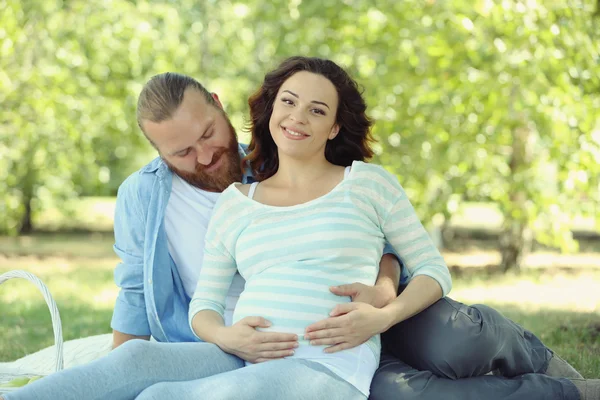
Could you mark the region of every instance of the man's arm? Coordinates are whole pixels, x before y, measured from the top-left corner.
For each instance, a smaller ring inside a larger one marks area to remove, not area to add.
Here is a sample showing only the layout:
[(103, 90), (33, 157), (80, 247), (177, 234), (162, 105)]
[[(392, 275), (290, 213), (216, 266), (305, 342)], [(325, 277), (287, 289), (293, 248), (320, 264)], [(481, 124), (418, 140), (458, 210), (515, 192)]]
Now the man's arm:
[(386, 253), (381, 257), (378, 277), (373, 287), (359, 283), (354, 283), (346, 285), (335, 286), (330, 288), (331, 292), (340, 296), (350, 296), (353, 302), (360, 302), (369, 304), (377, 308), (382, 308), (394, 301), (397, 295), (400, 278), (401, 265), (394, 253)]
[[(388, 253), (383, 255), (380, 261), (380, 270), (374, 287), (378, 291), (380, 302), (372, 305), (378, 308), (384, 307), (395, 299), (397, 295), (401, 276), (401, 264), (395, 253)], [(361, 301), (360, 300), (353, 300), (355, 301)]]
[(116, 301), (111, 324), (113, 331), (113, 348), (117, 347), (126, 341), (136, 338), (149, 339), (151, 333), (147, 317), (144, 293), (143, 255), (145, 230), (145, 222), (137, 192), (139, 175), (135, 174), (128, 178), (121, 186), (118, 191), (114, 222), (115, 245), (114, 250), (121, 260), (114, 272), (115, 284), (121, 288)]

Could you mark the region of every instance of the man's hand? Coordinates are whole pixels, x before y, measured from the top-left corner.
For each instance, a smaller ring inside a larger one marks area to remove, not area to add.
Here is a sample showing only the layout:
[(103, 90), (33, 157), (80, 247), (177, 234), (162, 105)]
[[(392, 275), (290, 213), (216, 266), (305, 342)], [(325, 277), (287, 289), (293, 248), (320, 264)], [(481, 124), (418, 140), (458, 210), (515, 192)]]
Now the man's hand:
[(298, 347), (298, 335), (286, 333), (264, 332), (259, 331), (255, 328), (268, 328), (272, 323), (261, 317), (247, 317), (228, 327), (221, 327), (217, 337), (217, 344), (220, 348), (228, 353), (233, 354), (247, 361), (254, 363), (267, 361), (293, 355), (295, 347)]
[(324, 350), (327, 354), (355, 347), (363, 343), (373, 336), (388, 329), (390, 317), (386, 311), (376, 308), (368, 304), (356, 302), (337, 305), (331, 313), (331, 317), (320, 321), (307, 327), (306, 331), (305, 338), (309, 340), (311, 345), (330, 345)]
[(113, 350), (127, 341), (135, 339), (150, 340), (150, 336), (139, 336), (127, 334), (114, 330), (113, 331)]
[(339, 296), (350, 296), (353, 302), (360, 302), (368, 304), (376, 308), (382, 308), (395, 299), (396, 293), (388, 286), (369, 286), (359, 283), (353, 283), (351, 284), (330, 287), (331, 292)]

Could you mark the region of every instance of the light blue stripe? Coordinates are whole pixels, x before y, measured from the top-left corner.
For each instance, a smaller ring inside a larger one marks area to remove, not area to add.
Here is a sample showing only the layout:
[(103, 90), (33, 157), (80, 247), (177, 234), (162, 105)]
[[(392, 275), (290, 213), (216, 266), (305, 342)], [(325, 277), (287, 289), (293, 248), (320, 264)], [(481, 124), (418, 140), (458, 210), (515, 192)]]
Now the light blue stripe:
[[(366, 240), (354, 239), (335, 238), (328, 240), (317, 240), (295, 245), (291, 242), (289, 246), (278, 248), (273, 248), (268, 250), (269, 258), (275, 261), (279, 258), (297, 254), (302, 255), (301, 259), (311, 259), (311, 252), (319, 250), (330, 250), (335, 251), (346, 248), (351, 249), (372, 249), (373, 243)], [(256, 265), (265, 259), (264, 251), (253, 256), (241, 259), (237, 262), (246, 265)]]
[[(251, 225), (246, 229), (242, 238), (242, 243), (247, 243), (248, 240), (254, 240), (253, 236), (259, 236), (259, 243), (264, 243), (264, 240), (274, 236), (279, 236), (285, 233), (268, 234), (266, 236), (263, 232), (269, 232), (285, 226), (286, 230), (285, 234), (291, 235), (304, 233), (309, 229), (314, 227), (331, 226), (331, 222), (324, 224), (322, 219), (337, 219), (341, 221), (334, 223), (344, 223), (346, 220), (350, 230), (355, 231), (359, 230), (371, 221), (365, 217), (356, 216), (337, 216), (324, 212), (314, 216), (309, 217), (303, 216), (298, 218), (295, 222), (292, 220), (279, 220), (274, 222), (268, 223), (261, 221), (260, 225)], [(342, 232), (346, 230), (345, 228)]]
[(411, 252), (408, 252), (408, 248), (413, 246), (425, 240), (430, 240), (428, 234), (424, 230), (422, 235), (412, 240), (406, 242), (402, 242), (402, 246), (398, 243), (393, 243), (395, 249), (402, 257), (406, 257), (412, 255), (417, 252), (431, 250), (431, 247), (427, 246)]
[(223, 290), (222, 288), (218, 288), (205, 286), (204, 285), (201, 287), (202, 293), (213, 293), (217, 294), (222, 295)]
[[(410, 230), (423, 229), (422, 225), (420, 221), (416, 221), (406, 226), (391, 230), (387, 230), (385, 233), (391, 237), (401, 237), (401, 235), (405, 234), (407, 230)], [(391, 226), (391, 224), (393, 223), (389, 222)]]
[[(240, 239), (237, 245), (241, 249), (253, 248), (257, 246), (263, 245), (274, 238), (281, 240), (289, 239), (292, 240), (306, 232), (307, 227), (303, 226), (296, 229), (292, 227), (286, 232), (280, 233), (270, 236), (262, 236), (257, 239), (246, 238), (246, 237)], [(337, 223), (322, 223), (323, 216), (319, 216), (314, 222), (313, 224), (309, 224), (311, 234), (327, 232), (332, 232), (339, 236), (339, 232), (350, 231), (354, 232), (360, 230), (359, 226), (341, 222)], [(265, 230), (268, 228), (260, 228), (259, 231)], [(249, 229), (248, 234), (252, 233)]]
[(225, 283), (232, 279), (234, 275), (233, 272), (231, 276), (227, 276), (211, 275), (201, 274), (202, 278), (200, 278), (204, 281), (216, 283)]
[[(279, 318), (275, 317), (271, 317), (267, 315), (260, 315), (271, 322), (273, 328), (275, 332), (279, 328), (303, 329), (315, 322), (319, 322), (316, 320), (312, 322), (293, 319)], [(250, 316), (255, 316), (255, 314), (249, 314), (241, 313), (236, 315), (235, 323), (240, 319)], [(328, 316), (326, 314), (323, 319), (324, 319)]]
[(306, 283), (321, 284), (329, 286), (334, 286), (342, 284), (346, 281), (340, 281), (324, 278), (309, 276), (302, 276), (285, 274), (269, 272), (262, 272), (259, 279), (268, 279), (279, 280), (287, 282), (301, 282)]
[(301, 312), (323, 314), (326, 316), (332, 311), (333, 307), (329, 307), (317, 306), (305, 303), (291, 302), (287, 302), (284, 297), (278, 297), (277, 301), (269, 300), (243, 299), (244, 307), (250, 307), (254, 308), (258, 311), (269, 308), (287, 311)]
[[(276, 287), (264, 285), (259, 283), (255, 284), (248, 283), (244, 291), (250, 293), (270, 293), (276, 295), (296, 295), (308, 297), (314, 299), (318, 299), (330, 301), (337, 301), (340, 303), (345, 303), (348, 297), (344, 296), (337, 296), (330, 292), (311, 290), (307, 289), (283, 287), (276, 286)], [(279, 299), (279, 296), (276, 298)]]
[[(370, 272), (365, 272), (364, 268), (368, 268), (371, 272), (375, 272), (375, 265), (368, 266), (364, 264), (362, 265), (344, 264), (338, 265), (337, 263), (326, 267), (316, 264), (309, 264), (305, 263), (296, 265), (281, 267), (274, 267), (269, 269), (269, 272), (284, 274), (288, 274), (294, 271), (300, 270), (310, 272), (316, 272), (325, 273), (333, 275), (342, 275), (339, 279), (347, 280), (353, 277), (360, 277), (371, 276)], [(297, 275), (295, 274), (291, 274), (290, 278)]]

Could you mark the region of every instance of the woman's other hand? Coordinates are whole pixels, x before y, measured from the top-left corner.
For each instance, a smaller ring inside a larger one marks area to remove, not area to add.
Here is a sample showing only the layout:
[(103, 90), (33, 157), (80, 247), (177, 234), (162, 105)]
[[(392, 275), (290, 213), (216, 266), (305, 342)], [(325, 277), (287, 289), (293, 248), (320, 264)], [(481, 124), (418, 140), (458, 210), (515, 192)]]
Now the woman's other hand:
[(330, 314), (330, 317), (309, 326), (306, 330), (305, 339), (310, 340), (310, 345), (325, 345), (330, 346), (323, 350), (327, 353), (331, 353), (355, 347), (365, 342), (373, 336), (386, 330), (390, 327), (390, 322), (393, 317), (385, 310), (373, 307), (372, 305), (359, 302), (354, 302), (337, 305)]
[(266, 328), (270, 326), (270, 322), (261, 317), (246, 317), (229, 327), (222, 326), (217, 335), (216, 344), (224, 351), (228, 353), (233, 354), (249, 362), (256, 363), (277, 359), (293, 355), (295, 349), (298, 345), (298, 339), (297, 335), (288, 333), (264, 332), (257, 330), (257, 328)]

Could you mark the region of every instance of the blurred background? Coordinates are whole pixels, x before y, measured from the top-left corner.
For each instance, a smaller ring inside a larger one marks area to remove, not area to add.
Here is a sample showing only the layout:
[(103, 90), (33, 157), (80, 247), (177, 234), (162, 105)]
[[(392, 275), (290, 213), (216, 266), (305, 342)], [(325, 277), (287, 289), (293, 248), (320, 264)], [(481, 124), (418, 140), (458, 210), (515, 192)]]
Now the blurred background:
[[(157, 73), (175, 71), (193, 76), (221, 98), (242, 142), (246, 142), (247, 97), (259, 86), (265, 73), (289, 55), (328, 57), (345, 67), (362, 86), (377, 139), (375, 160), (396, 174), (453, 272), (456, 286), (451, 296), (464, 302), (490, 304), (533, 331), (589, 377), (600, 378), (600, 2), (596, 0), (385, 0), (276, 0), (268, 1), (116, 0), (0, 0), (0, 273), (19, 268), (34, 272), (47, 283), (62, 313), (65, 339), (110, 332), (109, 323), (117, 291), (111, 273), (118, 260), (112, 251), (112, 221), (117, 187), (125, 178), (157, 155), (136, 126), (135, 105), (144, 82)], [(53, 343), (50, 317), (42, 298), (29, 283), (10, 281), (0, 287), (0, 361), (12, 360)]]

